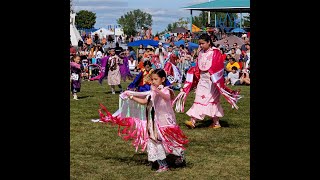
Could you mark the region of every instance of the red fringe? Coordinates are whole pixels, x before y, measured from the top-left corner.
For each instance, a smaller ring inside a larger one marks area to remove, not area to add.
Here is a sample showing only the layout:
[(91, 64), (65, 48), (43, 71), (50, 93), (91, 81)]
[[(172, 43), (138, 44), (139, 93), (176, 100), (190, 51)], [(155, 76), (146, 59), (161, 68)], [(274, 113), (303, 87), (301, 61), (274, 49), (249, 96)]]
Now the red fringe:
[[(133, 139), (132, 145), (136, 147), (136, 152), (140, 146), (143, 152), (146, 148), (148, 137), (147, 131), (145, 126), (140, 123), (136, 124), (134, 119), (129, 117), (127, 118), (113, 117), (111, 113), (107, 109), (107, 108), (100, 103), (101, 108), (99, 111), (101, 121), (115, 125), (118, 125), (118, 135), (127, 141)], [(180, 127), (176, 125), (171, 125), (173, 126), (160, 127), (160, 132), (163, 138), (162, 141), (165, 149), (168, 153), (172, 153), (173, 148), (178, 148), (187, 149), (183, 146), (189, 143), (189, 142), (185, 134), (181, 131)], [(123, 128), (121, 130), (120, 126)]]
[[(127, 141), (132, 139), (133, 140), (132, 144), (136, 147), (136, 151), (137, 151), (139, 146), (141, 146), (143, 152), (145, 150), (146, 146), (146, 141), (148, 137), (147, 133), (144, 133), (145, 129), (141, 127), (141, 123), (139, 128), (138, 126), (136, 130), (136, 125), (134, 119), (130, 117), (124, 118), (120, 118), (119, 116), (113, 117), (111, 113), (108, 111), (106, 107), (101, 104), (100, 105), (101, 109), (98, 110), (100, 116), (100, 120), (106, 123), (109, 123), (113, 125), (118, 125), (118, 135), (123, 138), (126, 142)], [(122, 127), (123, 129), (120, 128)]]
[(181, 148), (185, 150), (186, 148), (183, 146), (189, 143), (188, 139), (178, 126), (174, 125), (174, 126), (160, 128), (160, 131), (163, 137), (163, 144), (167, 152), (172, 153), (174, 147), (175, 148)]

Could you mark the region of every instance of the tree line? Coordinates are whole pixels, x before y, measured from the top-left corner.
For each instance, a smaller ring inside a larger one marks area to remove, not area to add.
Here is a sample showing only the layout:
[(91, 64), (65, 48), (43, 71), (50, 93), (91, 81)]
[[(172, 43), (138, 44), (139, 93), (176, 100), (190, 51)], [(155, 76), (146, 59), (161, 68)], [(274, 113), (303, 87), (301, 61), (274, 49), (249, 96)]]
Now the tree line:
[[(138, 9), (128, 12), (123, 15), (118, 19), (117, 18), (117, 23), (121, 25), (125, 34), (130, 36), (135, 35), (143, 28), (147, 28), (151, 27), (153, 22), (152, 19), (152, 15), (148, 13), (144, 12)], [(89, 29), (93, 28), (96, 22), (96, 13), (86, 10), (81, 10), (76, 13), (75, 23), (78, 28)], [(182, 27), (188, 29), (188, 25), (190, 21), (190, 18), (180, 18), (175, 22), (171, 23), (167, 25), (166, 29), (162, 32), (160, 34), (168, 32), (178, 27)], [(201, 28), (206, 26), (208, 21), (208, 13), (203, 11), (197, 16), (192, 17), (192, 24), (196, 25), (197, 27)], [(248, 16), (244, 16), (243, 19), (244, 20), (243, 27), (250, 27), (250, 13)], [(216, 13), (216, 18), (218, 19), (226, 17), (226, 13)], [(211, 24), (215, 24), (215, 18), (213, 14), (210, 18)], [(229, 17), (238, 18), (236, 13), (229, 13)], [(73, 12), (71, 3), (70, 8), (71, 12)]]

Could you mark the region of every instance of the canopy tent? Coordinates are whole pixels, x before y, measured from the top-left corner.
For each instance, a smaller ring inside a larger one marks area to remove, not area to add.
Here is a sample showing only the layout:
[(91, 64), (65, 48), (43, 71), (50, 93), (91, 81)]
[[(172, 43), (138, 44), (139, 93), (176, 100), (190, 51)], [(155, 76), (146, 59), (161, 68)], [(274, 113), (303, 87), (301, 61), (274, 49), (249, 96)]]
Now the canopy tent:
[(102, 32), (103, 37), (106, 37), (108, 35), (114, 35), (114, 32), (106, 29), (105, 28), (101, 28), (91, 33), (93, 35), (97, 33), (99, 36), (100, 32), (101, 30)]
[(78, 41), (80, 40), (83, 41), (78, 30), (77, 29), (75, 25), (75, 14), (73, 13), (74, 14), (70, 14), (70, 39), (72, 46), (76, 46), (78, 45)]
[(217, 12), (221, 12), (240, 13), (249, 13), (250, 11), (250, 0), (215, 0), (209, 2), (201, 3), (185, 7), (184, 8), (184, 9), (189, 10), (211, 11)]
[(158, 47), (158, 45), (159, 41), (151, 40), (137, 40), (139, 41), (134, 41), (127, 44), (127, 46), (132, 46), (132, 47), (136, 46), (140, 46), (141, 43), (144, 47), (145, 47), (149, 45), (153, 46), (154, 47)]
[[(242, 13), (250, 13), (250, 0), (215, 0), (209, 2), (201, 3), (185, 7), (183, 7), (183, 9), (188, 10), (190, 10), (191, 20), (190, 30), (192, 30), (192, 12), (193, 10), (200, 11), (221, 12), (234, 13), (239, 13), (241, 14), (240, 18), (240, 22), (242, 18)], [(240, 24), (240, 29), (241, 27), (241, 22)], [(217, 22), (216, 19), (215, 22)], [(214, 26), (217, 27), (217, 25)]]
[(80, 33), (84, 33), (83, 32), (88, 35), (92, 33), (93, 32), (99, 30), (97, 28), (93, 28), (89, 29), (80, 28), (78, 29)]
[(192, 25), (192, 32), (200, 32), (202, 30), (200, 28), (193, 24)]
[[(231, 35), (227, 37), (218, 41), (214, 42), (215, 45), (219, 44), (222, 45), (229, 44), (229, 46), (231, 46), (235, 43), (240, 46), (244, 44), (244, 40), (234, 35)], [(228, 41), (226, 44), (225, 41), (228, 40)]]

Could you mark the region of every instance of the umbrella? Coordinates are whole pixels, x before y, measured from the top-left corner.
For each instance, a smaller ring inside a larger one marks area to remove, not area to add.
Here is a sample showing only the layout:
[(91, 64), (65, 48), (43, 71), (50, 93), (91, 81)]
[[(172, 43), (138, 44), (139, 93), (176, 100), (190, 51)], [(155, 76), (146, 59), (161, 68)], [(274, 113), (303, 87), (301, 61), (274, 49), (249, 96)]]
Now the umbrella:
[(136, 46), (140, 46), (141, 43), (144, 47), (145, 47), (149, 45), (156, 47), (158, 47), (158, 45), (159, 41), (151, 40), (137, 40), (139, 41), (134, 41), (127, 44), (127, 46), (132, 46), (132, 47)]
[(236, 33), (245, 33), (247, 32), (243, 29), (239, 28), (234, 28), (236, 29), (231, 30), (231, 32)]
[[(189, 47), (193, 50), (193, 49), (198, 48), (199, 45), (195, 43), (189, 42), (188, 43)], [(179, 47), (182, 43), (184, 46), (185, 42), (184, 40), (179, 40), (181, 41), (174, 42), (175, 45)]]

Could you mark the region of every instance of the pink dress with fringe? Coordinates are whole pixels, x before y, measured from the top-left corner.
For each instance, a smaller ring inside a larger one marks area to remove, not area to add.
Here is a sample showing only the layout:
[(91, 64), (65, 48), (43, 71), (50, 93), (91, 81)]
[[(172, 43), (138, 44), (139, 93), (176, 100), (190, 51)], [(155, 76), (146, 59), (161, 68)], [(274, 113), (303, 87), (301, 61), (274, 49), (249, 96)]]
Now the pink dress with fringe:
[[(152, 91), (151, 92), (151, 102), (153, 105), (155, 113), (154, 121), (148, 121), (147, 125), (149, 133), (149, 139), (147, 144), (148, 158), (149, 161), (161, 160), (165, 159), (168, 153), (173, 154), (177, 156), (182, 156), (183, 151), (184, 147), (179, 147), (179, 143), (174, 142), (170, 145), (165, 143), (170, 141), (169, 139), (170, 137), (166, 135), (166, 131), (168, 127), (176, 129), (177, 131), (181, 131), (179, 127), (176, 123), (176, 118), (170, 101), (166, 101), (161, 97)], [(170, 91), (168, 87), (161, 90), (165, 95), (170, 95)]]
[(213, 53), (214, 52), (210, 49), (205, 52), (200, 52), (198, 61), (200, 72), (200, 77), (196, 90), (195, 94), (196, 92), (195, 100), (192, 106), (186, 113), (188, 116), (196, 118), (200, 120), (204, 119), (206, 115), (212, 117), (223, 117), (224, 113), (220, 103), (220, 94), (219, 90), (213, 83), (210, 78), (210, 74), (209, 74), (208, 70), (211, 66), (211, 62)]
[[(99, 111), (100, 115), (100, 120), (104, 122), (118, 125), (118, 134), (123, 137), (123, 139), (127, 140), (131, 139), (137, 151), (140, 146), (143, 152), (146, 148), (148, 153), (148, 160), (151, 161), (161, 160), (165, 159), (167, 154), (173, 154), (177, 156), (183, 156), (185, 146), (188, 142), (187, 138), (176, 123), (176, 118), (170, 101), (166, 101), (153, 91), (143, 92), (139, 92), (129, 91), (132, 95), (149, 98), (150, 100), (147, 107), (128, 99), (124, 93), (119, 96), (123, 98), (119, 103), (121, 107), (112, 116), (103, 105), (99, 105), (102, 107)], [(160, 90), (165, 94), (170, 94), (170, 89), (166, 87)], [(154, 109), (154, 116), (152, 116), (152, 109)], [(143, 113), (143, 112), (145, 110), (149, 113)], [(106, 112), (106, 115), (102, 112)]]

